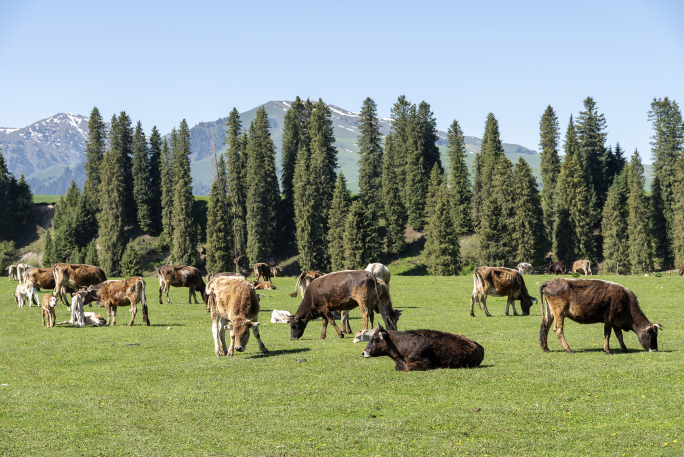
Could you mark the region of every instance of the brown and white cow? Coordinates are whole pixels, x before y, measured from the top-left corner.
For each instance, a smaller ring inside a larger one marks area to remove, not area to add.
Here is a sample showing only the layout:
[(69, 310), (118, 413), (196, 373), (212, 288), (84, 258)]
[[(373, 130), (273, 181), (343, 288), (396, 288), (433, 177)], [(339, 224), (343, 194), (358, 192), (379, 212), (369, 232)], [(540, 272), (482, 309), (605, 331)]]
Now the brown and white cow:
[(18, 281), (17, 266), (15, 265), (11, 265), (8, 267), (8, 271), (9, 281), (13, 281), (14, 280)]
[(59, 263), (53, 266), (53, 272), (55, 284), (53, 294), (61, 299), (62, 303), (68, 306), (70, 305), (66, 300), (66, 287), (77, 290), (83, 287), (87, 287), (93, 285), (99, 284), (107, 280), (105, 273), (101, 268), (95, 266), (80, 264), (75, 264)]
[[(260, 324), (257, 320), (260, 309), (258, 297), (247, 281), (219, 277), (211, 280), (207, 286), (207, 293), (208, 303), (210, 307), (212, 323), (212, 332), (215, 344), (215, 356), (225, 355), (233, 356), (235, 349), (239, 352), (244, 351), (249, 339), (249, 330), (251, 329), (262, 353), (269, 353), (261, 340), (258, 328)], [(230, 347), (226, 348), (225, 333), (226, 329), (230, 330)]]
[(140, 277), (133, 277), (120, 280), (109, 280), (93, 286), (89, 286), (86, 292), (82, 297), (85, 304), (91, 301), (96, 301), (104, 305), (107, 313), (107, 325), (116, 325), (117, 308), (120, 306), (131, 306), (131, 319), (128, 325), (132, 327), (137, 311), (137, 304), (142, 302), (143, 308), (143, 322), (148, 326), (150, 325), (145, 290), (145, 281)]
[(610, 355), (609, 341), (612, 328), (618, 340), (623, 353), (628, 352), (623, 340), (622, 331), (634, 331), (642, 347), (650, 352), (658, 351), (657, 340), (658, 330), (664, 328), (659, 324), (650, 322), (639, 307), (637, 298), (632, 291), (621, 285), (613, 282), (598, 280), (556, 278), (545, 282), (540, 287), (542, 318), (540, 333), (540, 346), (544, 351), (548, 351), (547, 338), (551, 323), (555, 320), (554, 329), (563, 347), (568, 353), (572, 353), (564, 336), (564, 319), (568, 318), (581, 324), (604, 323), (604, 351)]
[[(471, 298), (471, 308), (470, 313), (474, 318), (474, 305), (476, 301), (480, 309), (485, 311), (486, 316), (491, 317), (486, 305), (487, 296), (502, 297), (507, 297), (506, 310), (506, 315), (509, 315), (509, 306), (512, 306), (514, 315), (518, 315), (515, 306), (515, 300), (520, 300), (521, 309), (523, 315), (529, 315), (529, 311), (532, 305), (532, 301), (537, 301), (537, 299), (529, 295), (522, 275), (516, 270), (503, 267), (478, 267), (473, 271), (474, 289)], [(482, 295), (482, 303), (480, 303), (479, 295)]]
[(55, 308), (57, 305), (57, 300), (55, 296), (49, 294), (45, 294), (42, 299), (41, 313), (42, 317), (42, 325), (46, 327), (46, 319), (47, 321), (47, 327), (54, 327), (56, 322), (56, 317)]
[(182, 265), (163, 265), (157, 271), (159, 279), (159, 304), (162, 304), (162, 289), (167, 297), (167, 303), (171, 303), (169, 296), (169, 287), (189, 287), (189, 294), (188, 303), (191, 304), (193, 297), (197, 305), (198, 302), (194, 291), (199, 291), (206, 305), (205, 283), (199, 270), (194, 267)]
[[(400, 310), (394, 310), (389, 292), (389, 288), (383, 280), (376, 277), (378, 295), (374, 302), (373, 308), (374, 312), (381, 314), (380, 303), (384, 303), (387, 310), (387, 313), (391, 318), (395, 326), (398, 322), (398, 320), (402, 313)], [(349, 321), (349, 310), (345, 310), (340, 313), (341, 315), (342, 329), (343, 333), (352, 334)], [(385, 326), (391, 325), (385, 319)]]
[(255, 281), (258, 281), (260, 277), (263, 277), (264, 281), (270, 281), (271, 274), (271, 270), (267, 263), (256, 263), (253, 267), (254, 274), (255, 278)]
[[(84, 319), (85, 325), (101, 326), (106, 324), (106, 319), (101, 315), (97, 313), (91, 312), (84, 312)], [(68, 324), (76, 326), (76, 320), (75, 322), (72, 316), (72, 320), (60, 322), (56, 324), (58, 325)]]
[(522, 262), (518, 264), (518, 272), (521, 274), (534, 274), (534, 269), (533, 267), (530, 263)]
[(276, 286), (270, 282), (268, 281), (255, 281), (251, 283), (252, 288), (256, 290), (276, 290)]
[(572, 269), (572, 273), (574, 273), (583, 270), (586, 277), (588, 275), (593, 275), (591, 270), (590, 265), (591, 264), (589, 260), (578, 260), (573, 263)]
[(301, 273), (298, 278), (296, 284), (294, 293), (290, 293), (290, 297), (297, 297), (299, 291), (303, 297), (306, 289), (314, 280), (325, 275), (324, 273), (317, 271), (307, 271)]
[(35, 301), (36, 306), (41, 306), (38, 295), (33, 283), (25, 282), (17, 285), (15, 293), (13, 294), (15, 301), (18, 305), (18, 307), (23, 307), (27, 298), (29, 302), (29, 307), (31, 307)]
[(274, 277), (280, 277), (282, 273), (282, 268), (277, 266), (275, 267), (271, 267), (271, 276)]
[[(378, 295), (377, 282), (371, 273), (365, 270), (348, 270), (327, 274), (315, 280), (307, 287), (302, 301), (297, 311), (290, 321), (291, 331), (291, 339), (296, 340), (301, 337), (309, 321), (321, 317), (322, 321), (322, 327), (321, 340), (326, 337), (327, 322), (331, 322), (341, 339), (345, 336), (337, 326), (331, 312), (349, 310), (359, 307), (363, 315), (365, 329), (372, 327), (374, 302)], [(382, 317), (396, 329), (396, 323), (389, 314), (384, 303), (379, 303)]]

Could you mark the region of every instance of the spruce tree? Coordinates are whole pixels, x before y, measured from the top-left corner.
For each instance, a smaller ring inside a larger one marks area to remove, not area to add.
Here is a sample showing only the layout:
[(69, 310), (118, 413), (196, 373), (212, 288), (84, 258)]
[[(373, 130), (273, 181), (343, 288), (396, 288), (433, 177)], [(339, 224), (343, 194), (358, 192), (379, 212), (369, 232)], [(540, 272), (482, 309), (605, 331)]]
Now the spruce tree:
[(684, 260), (684, 159), (680, 158), (676, 163), (675, 170), (674, 186), (673, 225), (673, 248), (674, 266), (677, 267), (681, 265)]
[(396, 168), (395, 167), (395, 150), (393, 138), (393, 134), (389, 133), (385, 139), (385, 157), (383, 163), (383, 205), (386, 224), (386, 231), (387, 235), (385, 251), (388, 253), (398, 257), (403, 250), (406, 244), (405, 240), (406, 214), (404, 206)]
[(343, 173), (339, 172), (337, 181), (333, 195), (332, 205), (329, 214), (329, 219), (328, 223), (329, 229), (327, 236), (328, 252), (332, 272), (344, 269), (344, 237), (345, 223), (348, 210), (351, 203), (351, 194), (347, 187), (346, 180)]
[(382, 179), (383, 155), (381, 127), (377, 112), (376, 103), (369, 97), (364, 100), (359, 117), (359, 134), (357, 138), (357, 143), (361, 157), (359, 161), (359, 196), (366, 206), (372, 206), (374, 213), (382, 214), (382, 203), (378, 197), (382, 192)]
[[(166, 138), (164, 138), (161, 157), (160, 158), (161, 182), (161, 190), (162, 194), (161, 201), (161, 214), (162, 236), (169, 243), (173, 236), (173, 208), (174, 188), (173, 184), (174, 180), (172, 165), (173, 163), (172, 154)], [(172, 131), (172, 138), (176, 136), (175, 127)]]
[(163, 198), (162, 193), (162, 141), (161, 136), (156, 126), (153, 126), (149, 142), (149, 195), (151, 227), (150, 228), (153, 232), (158, 233), (162, 230), (162, 207), (160, 204)]
[(210, 191), (207, 215), (207, 245), (206, 268), (208, 272), (221, 272), (228, 271), (232, 266), (232, 251), (228, 213), (228, 204), (225, 173), (225, 162), (222, 154), (216, 165), (216, 175)]
[(476, 228), (479, 240), (478, 256), (483, 265), (497, 266), (504, 262), (511, 262), (514, 256), (511, 224), (513, 213), (512, 193), (509, 191), (512, 186), (512, 163), (503, 155), (496, 164), (492, 172), (491, 190), (484, 194), (485, 201), (482, 207), (480, 224)]
[(52, 268), (56, 262), (56, 258), (54, 250), (54, 245), (51, 234), (51, 229), (47, 229), (44, 240), (43, 249), (42, 266), (46, 268)]
[[(406, 174), (405, 168), (407, 159), (409, 144), (409, 137), (413, 135), (415, 143), (416, 137), (410, 132), (415, 131), (417, 114), (415, 105), (409, 102), (404, 95), (401, 95), (391, 109), (391, 116), (392, 122), (390, 128), (390, 132), (393, 137), (393, 142), (395, 150), (394, 157), (394, 166), (398, 176), (404, 177)], [(405, 195), (406, 197), (405, 184), (405, 179), (398, 181), (404, 206), (406, 206)]]
[(307, 121), (305, 107), (298, 95), (284, 116), (284, 121), (282, 135), (281, 158), (281, 179), (283, 195), (282, 210), (283, 219), (282, 222), (286, 233), (294, 233), (295, 228), (294, 219), (294, 187), (293, 182), (296, 163), (297, 153), (302, 144), (308, 145), (309, 139), (304, 136), (308, 130), (305, 125)]
[(427, 175), (432, 169), (435, 163), (442, 171), (442, 166), (439, 148), (437, 145), (439, 138), (437, 134), (436, 120), (429, 104), (423, 101), (419, 105), (416, 114), (416, 121), (418, 130), (419, 142), (419, 146), (424, 162), (424, 173)]
[(592, 220), (592, 225), (597, 226), (600, 222), (598, 217), (605, 201), (605, 195), (610, 184), (606, 178), (606, 171), (604, 167), (607, 151), (605, 145), (605, 140), (607, 135), (605, 115), (598, 113), (596, 103), (592, 97), (587, 97), (583, 102), (585, 110), (580, 112), (577, 121), (577, 136), (579, 147), (579, 161), (584, 173), (588, 189), (596, 194), (595, 202), (592, 202), (591, 212), (598, 220)]
[(482, 217), (481, 211), (485, 197), (491, 193), (493, 186), (493, 178), (499, 163), (505, 159), (504, 151), (500, 138), (498, 123), (493, 113), (489, 113), (486, 120), (485, 129), (480, 150), (475, 157), (474, 172), (473, 195), (472, 201), (473, 211), (473, 224), (476, 229)]
[(353, 270), (364, 269), (369, 263), (378, 261), (379, 251), (379, 242), (377, 232), (377, 217), (372, 214), (372, 209), (364, 207), (363, 202), (355, 201), (350, 205), (345, 223), (345, 227), (343, 239), (345, 260), (344, 265), (345, 269)]
[[(100, 170), (106, 149), (106, 127), (98, 108), (95, 106), (91, 112), (88, 124), (88, 138), (85, 151), (86, 159), (84, 166), (86, 177), (83, 190), (88, 197), (87, 209), (91, 214), (94, 220), (96, 214), (99, 209), (99, 198)], [(92, 227), (89, 236), (97, 231), (97, 227)]]
[(143, 231), (149, 232), (152, 228), (152, 207), (154, 203), (151, 199), (150, 188), (150, 168), (147, 143), (140, 120), (138, 121), (133, 138), (132, 148), (133, 152), (132, 167), (133, 188), (138, 224)]
[(515, 196), (512, 200), (513, 208), (513, 219), (511, 224), (512, 230), (511, 236), (513, 243), (513, 259), (514, 263), (527, 262), (540, 266), (546, 257), (549, 245), (543, 223), (543, 211), (535, 177), (533, 175), (532, 170), (524, 159), (520, 157), (518, 162), (515, 166), (513, 173), (512, 186), (509, 192)]
[(141, 256), (136, 247), (134, 240), (130, 240), (127, 245), (121, 260), (121, 275), (125, 278), (136, 276), (142, 276), (142, 269), (140, 265), (140, 260)]
[[(426, 263), (429, 274), (443, 276), (458, 275), (460, 248), (457, 232), (454, 227), (446, 186), (443, 184), (438, 186), (433, 198), (434, 208), (427, 219), (425, 252), (426, 256)], [(434, 163), (433, 170), (438, 169), (438, 164)]]
[(465, 160), (467, 154), (465, 144), (464, 134), (458, 122), (454, 120), (448, 130), (448, 144), (446, 153), (449, 160), (448, 189), (456, 233), (460, 236), (472, 230), (471, 209), (471, 204), (472, 192), (469, 172)]
[(444, 176), (438, 163), (434, 162), (428, 182), (425, 209), (425, 221), (428, 220), (434, 211), (436, 204), (436, 199), (438, 191), (445, 184), (444, 180)]
[(544, 226), (548, 239), (552, 235), (554, 223), (553, 202), (554, 192), (561, 166), (558, 152), (559, 142), (559, 126), (557, 117), (553, 108), (549, 105), (542, 116), (540, 122), (540, 138), (541, 164), (542, 196), (544, 219)]
[(629, 259), (627, 232), (627, 218), (628, 214), (627, 199), (629, 193), (628, 182), (629, 170), (625, 167), (622, 172), (614, 178), (613, 182), (609, 189), (602, 214), (603, 256), (604, 260), (603, 267), (605, 272), (611, 272), (615, 271), (618, 264), (626, 270)]
[[(118, 118), (112, 119), (109, 135), (109, 147), (120, 151), (122, 159), (121, 165), (124, 178), (124, 192), (123, 196), (124, 200), (123, 204), (124, 218), (124, 223), (132, 223), (136, 222), (136, 215), (135, 200), (133, 190), (134, 187), (132, 175), (132, 170), (133, 142), (134, 132), (131, 119), (125, 111), (121, 111)], [(106, 175), (101, 174), (102, 178)]]
[(296, 231), (295, 236), (299, 257), (299, 266), (302, 271), (309, 270), (322, 269), (323, 257), (319, 250), (323, 244), (323, 236), (319, 213), (314, 202), (319, 197), (311, 181), (309, 152), (305, 145), (301, 145), (297, 155), (294, 177), (294, 202)]
[(637, 150), (636, 149), (630, 161), (629, 170), (629, 195), (627, 204), (629, 209), (629, 214), (627, 226), (627, 231), (629, 239), (629, 260), (632, 273), (641, 274), (652, 270), (653, 266), (650, 247), (650, 234), (649, 219), (646, 201), (644, 193), (644, 168), (642, 164)]
[(423, 230), (425, 205), (427, 194), (428, 179), (425, 169), (426, 165), (421, 144), (419, 126), (414, 117), (414, 121), (409, 125), (407, 142), (404, 146), (405, 160), (404, 171), (405, 175), (405, 195), (404, 199), (408, 220), (408, 224), (418, 231)]
[(85, 255), (83, 261), (84, 264), (95, 266), (99, 266), (97, 249), (94, 238), (87, 246)]
[(309, 123), (311, 172), (313, 183), (320, 194), (320, 205), (319, 209), (322, 213), (324, 226), (323, 232), (327, 234), (327, 214), (331, 204), (333, 191), (336, 180), (337, 156), (337, 149), (334, 145), (335, 143), (334, 130), (332, 124), (332, 115), (330, 109), (320, 99), (314, 106)]
[(232, 256), (235, 272), (239, 272), (241, 260), (246, 258), (247, 235), (246, 222), (246, 183), (244, 173), (247, 169), (246, 148), (242, 141), (241, 124), (240, 117), (237, 109), (233, 108), (226, 122), (227, 130), (224, 142), (227, 146), (227, 158), (228, 208), (233, 240), (233, 249)]
[(189, 159), (191, 152), (190, 132), (186, 121), (184, 118), (180, 125), (175, 143), (173, 169), (175, 184), (173, 199), (173, 215), (172, 224), (173, 228), (172, 253), (173, 262), (177, 264), (194, 266), (197, 256), (195, 234), (196, 230), (192, 214), (194, 199), (192, 192), (192, 179), (190, 173), (190, 164)]

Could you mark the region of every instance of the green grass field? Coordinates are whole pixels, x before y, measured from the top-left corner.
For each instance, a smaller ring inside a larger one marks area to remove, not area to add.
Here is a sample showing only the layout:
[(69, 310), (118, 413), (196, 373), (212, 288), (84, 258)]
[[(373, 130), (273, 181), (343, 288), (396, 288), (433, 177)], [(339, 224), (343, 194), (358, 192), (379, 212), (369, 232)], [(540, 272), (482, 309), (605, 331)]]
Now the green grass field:
[[(17, 308), (11, 295), (16, 284), (0, 278), (0, 451), (4, 455), (57, 455), (434, 456), (449, 455), (494, 456), (605, 455), (609, 456), (684, 455), (684, 360), (678, 347), (684, 336), (684, 319), (680, 310), (684, 296), (684, 281), (679, 276), (610, 278), (634, 290), (648, 319), (665, 327), (659, 338), (660, 353), (643, 352), (633, 332), (625, 333), (625, 343), (632, 352), (622, 355), (614, 335), (611, 340), (614, 355), (603, 354), (602, 325), (566, 324), (566, 337), (575, 354), (565, 354), (553, 332), (549, 335), (550, 354), (539, 350), (540, 309), (534, 305), (531, 317), (506, 317), (504, 299), (489, 299), (490, 318), (477, 308), (475, 319), (468, 314), (472, 277), (402, 277), (395, 274), (390, 285), (394, 306), (403, 310), (398, 329), (428, 328), (461, 333), (485, 346), (483, 366), (474, 369), (397, 373), (390, 358), (363, 359), (361, 353), (366, 343), (352, 344), (351, 338), (338, 339), (330, 326), (327, 340), (319, 340), (320, 321), (311, 322), (302, 339), (291, 342), (287, 324), (269, 324), (272, 309), (295, 311), (301, 301), (286, 295), (294, 289), (294, 278), (276, 278), (277, 291), (265, 291), (260, 318), (262, 340), (271, 353), (263, 357), (252, 337), (245, 352), (229, 357), (214, 358), (209, 316), (202, 304), (187, 305), (187, 289), (171, 289), (173, 304), (156, 305), (157, 279), (146, 280), (152, 327), (143, 327), (140, 310), (133, 327), (126, 327), (128, 312), (120, 309), (118, 326), (107, 328), (41, 327), (40, 308)], [(525, 276), (534, 297), (544, 276)], [(361, 328), (360, 312), (354, 310), (351, 323), (354, 330)], [(58, 322), (69, 318), (65, 306), (58, 307)]]

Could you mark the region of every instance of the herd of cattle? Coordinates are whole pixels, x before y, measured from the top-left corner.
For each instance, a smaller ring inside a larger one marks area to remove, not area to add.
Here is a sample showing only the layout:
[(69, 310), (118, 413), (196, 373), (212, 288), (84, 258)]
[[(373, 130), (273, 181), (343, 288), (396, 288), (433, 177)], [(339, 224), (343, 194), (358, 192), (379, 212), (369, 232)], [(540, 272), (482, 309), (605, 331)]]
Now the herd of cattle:
[[(397, 331), (397, 323), (402, 312), (393, 308), (389, 292), (390, 272), (383, 264), (373, 263), (364, 270), (346, 270), (326, 274), (316, 271), (307, 271), (299, 274), (292, 297), (302, 294), (302, 301), (295, 314), (273, 309), (272, 322), (288, 322), (292, 341), (300, 339), (310, 321), (320, 318), (322, 322), (321, 340), (326, 337), (327, 324), (331, 323), (340, 338), (352, 332), (349, 322), (349, 311), (358, 307), (362, 313), (364, 330), (356, 333), (354, 342), (368, 341), (363, 357), (388, 356), (395, 361), (396, 369), (405, 371), (479, 366), (485, 356), (482, 346), (464, 336), (431, 330)], [(25, 264), (9, 266), (9, 279), (20, 281), (13, 295), (20, 308), (26, 301), (41, 306), (43, 325), (70, 324), (75, 326), (116, 324), (117, 307), (131, 306), (130, 326), (134, 323), (138, 304), (142, 304), (143, 322), (150, 326), (144, 278), (135, 277), (108, 281), (103, 270), (95, 266), (60, 263), (51, 268), (35, 268)], [(621, 331), (634, 331), (644, 350), (657, 351), (657, 333), (664, 327), (648, 320), (643, 313), (633, 292), (613, 281), (555, 278), (540, 285), (542, 320), (539, 339), (541, 348), (548, 352), (547, 338), (551, 323), (565, 351), (571, 352), (563, 333), (564, 318), (568, 318), (581, 324), (604, 323), (604, 351), (609, 354), (610, 333), (614, 331), (623, 352), (627, 352)], [(250, 282), (241, 274), (225, 272), (209, 274), (206, 282), (197, 268), (180, 265), (164, 265), (157, 270), (159, 281), (159, 303), (162, 304), (162, 290), (170, 304), (169, 287), (188, 287), (188, 303), (199, 303), (195, 293), (199, 292), (211, 317), (216, 356), (243, 352), (252, 332), (262, 353), (268, 352), (259, 335), (259, 289), (276, 289), (269, 280), (283, 272), (260, 262), (253, 267), (256, 281)], [(471, 298), (470, 316), (474, 316), (474, 303), (490, 317), (486, 304), (487, 296), (507, 297), (506, 316), (511, 306), (516, 316), (515, 301), (519, 300), (522, 314), (528, 316), (532, 304), (539, 301), (529, 294), (523, 278), (527, 264), (519, 264), (518, 270), (502, 267), (478, 267), (473, 271), (474, 288)], [(59, 300), (71, 309), (71, 320), (56, 324), (55, 309)], [(84, 311), (84, 306), (93, 302), (104, 307), (107, 317)], [(573, 271), (584, 270), (585, 275), (591, 274), (589, 261), (582, 260), (573, 263)], [(381, 315), (386, 328), (374, 327), (375, 312)], [(42, 289), (52, 290), (39, 303), (38, 292)], [(549, 265), (551, 273), (556, 266), (563, 272), (564, 262)], [(226, 347), (225, 330), (230, 330), (230, 346)], [(66, 292), (71, 294), (71, 304), (67, 302)], [(341, 319), (341, 329), (337, 325), (335, 319)]]

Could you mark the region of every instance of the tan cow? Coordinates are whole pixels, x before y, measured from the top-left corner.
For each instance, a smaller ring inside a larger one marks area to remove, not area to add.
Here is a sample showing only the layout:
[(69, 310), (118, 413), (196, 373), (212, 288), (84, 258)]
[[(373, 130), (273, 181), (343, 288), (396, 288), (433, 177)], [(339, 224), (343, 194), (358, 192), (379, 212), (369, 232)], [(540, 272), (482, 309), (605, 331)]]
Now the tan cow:
[[(212, 329), (215, 345), (215, 356), (225, 355), (233, 356), (235, 350), (243, 352), (249, 339), (249, 330), (251, 329), (262, 353), (269, 353), (260, 338), (258, 326), (261, 324), (257, 321), (260, 308), (258, 297), (247, 281), (236, 280), (223, 277), (219, 277), (211, 280), (207, 286), (207, 295), (211, 313)], [(226, 349), (225, 333), (226, 329), (230, 330), (230, 347)]]
[(11, 265), (8, 267), (8, 271), (9, 281), (13, 281), (14, 280), (18, 281), (17, 266), (15, 265)]
[(162, 289), (167, 297), (167, 303), (171, 303), (169, 296), (169, 287), (189, 287), (189, 294), (188, 303), (191, 304), (193, 297), (197, 305), (198, 302), (194, 291), (199, 291), (205, 303), (206, 303), (205, 283), (199, 270), (194, 267), (182, 265), (165, 265), (160, 267), (157, 271), (159, 279), (159, 304), (162, 304)]
[(78, 291), (81, 287), (86, 287), (102, 283), (107, 280), (105, 273), (101, 268), (90, 265), (59, 263), (53, 266), (53, 273), (55, 281), (55, 285), (53, 291), (53, 295), (58, 296), (65, 305), (69, 306), (66, 300), (65, 288), (68, 287)]
[(254, 274), (255, 278), (255, 281), (258, 281), (260, 277), (263, 277), (264, 281), (270, 281), (271, 274), (271, 270), (269, 266), (265, 263), (256, 263), (253, 267)]
[(55, 327), (56, 317), (55, 308), (57, 305), (57, 300), (55, 296), (49, 294), (43, 295), (42, 304), (42, 308), (41, 312), (42, 318), (42, 325), (46, 327), (46, 318), (47, 320), (47, 327)]
[(85, 294), (82, 294), (83, 302), (96, 301), (103, 303), (107, 313), (107, 325), (116, 325), (117, 306), (131, 306), (131, 319), (128, 325), (132, 327), (137, 311), (137, 304), (142, 302), (143, 308), (143, 322), (148, 326), (150, 325), (145, 290), (145, 281), (140, 277), (132, 277), (122, 280), (110, 280), (93, 286), (89, 286)]
[(586, 277), (588, 275), (593, 275), (590, 266), (590, 261), (588, 260), (578, 260), (573, 263), (572, 272), (573, 273), (583, 270)]
[(269, 281), (265, 281), (257, 282), (259, 281), (255, 281), (251, 283), (252, 288), (256, 290), (276, 290), (276, 286), (270, 282)]
[[(84, 319), (85, 325), (100, 326), (104, 325), (106, 323), (106, 319), (101, 315), (97, 313), (91, 312), (84, 312)], [(57, 323), (57, 325), (69, 324), (70, 325), (76, 325), (76, 324), (73, 318), (70, 320)]]
[(292, 297), (297, 297), (299, 291), (303, 297), (306, 289), (311, 283), (314, 280), (325, 275), (318, 271), (307, 271), (301, 273), (298, 277), (294, 292), (289, 294)]
[[(471, 298), (471, 308), (470, 313), (474, 318), (474, 305), (476, 301), (480, 309), (485, 311), (486, 316), (491, 317), (486, 305), (486, 300), (488, 295), (496, 297), (507, 297), (506, 310), (506, 315), (509, 315), (509, 305), (512, 306), (514, 315), (517, 315), (514, 301), (519, 299), (523, 315), (529, 315), (529, 311), (532, 305), (532, 301), (537, 302), (537, 299), (529, 295), (522, 275), (516, 270), (503, 267), (478, 267), (473, 271), (474, 289)], [(480, 302), (479, 295), (482, 295), (482, 303)]]

